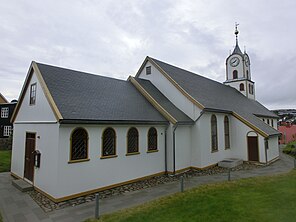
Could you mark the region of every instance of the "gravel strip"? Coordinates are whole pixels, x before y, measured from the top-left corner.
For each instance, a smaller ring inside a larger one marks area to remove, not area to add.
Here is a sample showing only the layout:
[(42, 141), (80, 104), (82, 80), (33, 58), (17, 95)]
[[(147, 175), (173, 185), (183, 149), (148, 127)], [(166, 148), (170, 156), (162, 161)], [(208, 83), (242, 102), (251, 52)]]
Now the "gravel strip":
[[(200, 176), (219, 174), (228, 172), (228, 169), (216, 166), (214, 166), (209, 168), (201, 170), (191, 169), (185, 172), (179, 174), (173, 175), (164, 175), (152, 177), (148, 179), (143, 180), (133, 183), (106, 190), (99, 192), (100, 199), (110, 198), (111, 196), (120, 195), (124, 193), (130, 192), (156, 186), (162, 184), (179, 180), (181, 176), (188, 178)], [(92, 194), (84, 196), (61, 202), (57, 203), (53, 202), (48, 198), (35, 190), (27, 192), (37, 203), (45, 212), (50, 212), (54, 210), (60, 209), (71, 206), (75, 206), (83, 203), (90, 202), (95, 200), (95, 194)], [(251, 163), (245, 162), (241, 165), (231, 169), (231, 171), (250, 170), (252, 169), (265, 167), (266, 166)]]

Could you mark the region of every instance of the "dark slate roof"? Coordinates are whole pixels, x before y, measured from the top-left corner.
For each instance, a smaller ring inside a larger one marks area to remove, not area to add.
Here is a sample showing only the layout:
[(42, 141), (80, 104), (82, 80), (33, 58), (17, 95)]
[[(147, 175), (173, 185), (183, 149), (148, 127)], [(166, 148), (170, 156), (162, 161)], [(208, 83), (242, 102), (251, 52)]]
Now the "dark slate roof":
[(252, 124), (264, 132), (269, 135), (273, 135), (278, 134), (278, 131), (268, 125), (259, 119), (257, 116), (262, 116), (275, 118), (279, 117), (270, 111), (258, 102), (254, 100), (249, 99), (243, 95), (235, 89), (229, 86), (224, 85), (220, 83), (201, 76), (196, 74), (160, 61), (152, 58), (151, 59), (158, 65), (191, 96), (200, 103), (207, 109), (212, 110), (226, 111), (231, 112), (235, 112)]
[(90, 122), (95, 121), (100, 122), (149, 122), (165, 124), (167, 121), (138, 91), (130, 82), (86, 73), (48, 65), (37, 63), (38, 67), (45, 82), (65, 122), (72, 120), (75, 122)]
[(243, 54), (238, 44), (237, 43), (232, 54), (236, 54), (243, 55)]
[(195, 122), (191, 119), (184, 113), (179, 109), (169, 100), (148, 80), (141, 79), (139, 78), (135, 78), (135, 79), (157, 102), (159, 104), (172, 116), (177, 120), (179, 124), (183, 124), (181, 123), (188, 124), (192, 124)]

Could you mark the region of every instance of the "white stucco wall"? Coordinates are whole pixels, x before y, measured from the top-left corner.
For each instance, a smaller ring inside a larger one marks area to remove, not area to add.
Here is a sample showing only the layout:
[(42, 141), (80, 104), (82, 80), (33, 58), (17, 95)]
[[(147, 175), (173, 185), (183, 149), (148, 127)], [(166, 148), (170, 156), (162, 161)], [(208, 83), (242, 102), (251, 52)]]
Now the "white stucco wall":
[(175, 132), (176, 142), (175, 146), (176, 156), (175, 160), (176, 162), (175, 170), (177, 171), (182, 169), (187, 168), (191, 166), (191, 152), (192, 154), (191, 147), (191, 126), (185, 126), (179, 125), (181, 126), (178, 126)]
[(155, 127), (158, 133), (158, 152), (147, 153), (147, 134), (150, 126), (135, 126), (139, 132), (139, 148), (140, 154), (136, 155), (126, 156), (127, 132), (130, 126), (112, 126), (116, 133), (117, 139), (116, 137), (117, 158), (100, 159), (101, 155), (101, 139), (102, 133), (106, 126), (92, 125), (79, 125), (87, 130), (89, 137), (89, 156), (90, 160), (85, 162), (72, 163), (68, 163), (70, 153), (70, 134), (75, 127), (70, 125), (61, 125), (60, 130), (60, 136), (58, 160), (58, 193), (53, 197), (58, 198), (111, 185), (143, 177), (162, 172), (164, 172), (165, 168), (164, 156), (165, 152), (164, 148), (165, 144), (165, 126), (159, 126)]
[[(47, 100), (40, 84), (35, 73), (33, 73), (33, 74), (26, 92), (17, 116), (15, 122), (33, 122), (31, 121), (38, 122), (42, 121), (45, 122), (56, 122), (56, 119), (49, 104)], [(34, 83), (38, 83), (36, 85), (36, 101), (35, 105), (31, 105), (29, 104), (30, 100), (30, 85)]]
[[(150, 80), (173, 104), (181, 110), (192, 119), (194, 120), (199, 116), (201, 109), (200, 109), (195, 105), (176, 88), (166, 77), (162, 74), (148, 61), (139, 76), (139, 78)], [(146, 75), (146, 68), (147, 66), (151, 66), (151, 73), (150, 75)]]
[(279, 149), (278, 140), (278, 136), (273, 136), (275, 137), (270, 137), (268, 140), (268, 148), (267, 153), (268, 161), (270, 161), (278, 157), (279, 155)]
[(40, 168), (34, 168), (34, 174), (33, 185), (40, 189), (52, 194), (56, 194), (57, 190), (57, 178), (58, 164), (57, 160), (58, 154), (58, 142), (59, 138), (58, 129), (59, 128), (57, 122), (52, 124), (14, 124), (13, 143), (12, 153), (11, 172), (22, 178), (24, 177), (24, 162), (25, 154), (26, 132), (36, 133), (36, 150), (39, 150), (41, 153), (41, 164)]

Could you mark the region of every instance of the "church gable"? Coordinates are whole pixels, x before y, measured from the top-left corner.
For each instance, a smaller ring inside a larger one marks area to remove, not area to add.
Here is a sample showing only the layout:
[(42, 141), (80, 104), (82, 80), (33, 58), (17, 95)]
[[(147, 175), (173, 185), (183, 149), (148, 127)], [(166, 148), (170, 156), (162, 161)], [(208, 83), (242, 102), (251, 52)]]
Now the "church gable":
[(61, 115), (58, 110), (47, 88), (37, 67), (35, 62), (32, 62), (31, 66), (28, 73), (26, 80), (19, 98), (19, 102), (12, 117), (12, 122), (55, 122), (61, 118)]

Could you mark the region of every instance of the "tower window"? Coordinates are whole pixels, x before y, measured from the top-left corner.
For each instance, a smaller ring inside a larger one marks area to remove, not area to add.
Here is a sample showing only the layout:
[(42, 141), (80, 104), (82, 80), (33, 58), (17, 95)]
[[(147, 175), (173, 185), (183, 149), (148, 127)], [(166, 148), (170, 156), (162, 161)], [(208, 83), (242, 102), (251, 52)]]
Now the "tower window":
[(247, 79), (249, 79), (249, 72), (250, 71), (246, 70)]
[(251, 89), (251, 84), (249, 84), (249, 93), (252, 94)]
[(240, 89), (240, 91), (244, 91), (244, 84), (242, 82), (239, 87)]
[(233, 72), (233, 79), (237, 79), (238, 77), (238, 72), (239, 71), (235, 70)]

